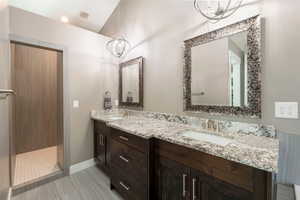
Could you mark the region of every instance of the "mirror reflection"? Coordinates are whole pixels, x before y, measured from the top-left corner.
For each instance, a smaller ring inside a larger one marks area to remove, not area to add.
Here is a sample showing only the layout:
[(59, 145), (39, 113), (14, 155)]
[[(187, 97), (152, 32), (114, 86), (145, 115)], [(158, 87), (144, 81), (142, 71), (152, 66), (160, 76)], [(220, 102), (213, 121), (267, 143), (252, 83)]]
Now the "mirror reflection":
[(139, 63), (137, 63), (135, 64), (129, 65), (125, 67), (122, 68), (122, 100), (123, 102), (132, 103), (139, 103)]
[(216, 40), (197, 46), (192, 47), (191, 72), (191, 97), (192, 105), (221, 105), (238, 107), (247, 106), (248, 102), (247, 95), (248, 97), (247, 62), (247, 31), (244, 31), (231, 36)]

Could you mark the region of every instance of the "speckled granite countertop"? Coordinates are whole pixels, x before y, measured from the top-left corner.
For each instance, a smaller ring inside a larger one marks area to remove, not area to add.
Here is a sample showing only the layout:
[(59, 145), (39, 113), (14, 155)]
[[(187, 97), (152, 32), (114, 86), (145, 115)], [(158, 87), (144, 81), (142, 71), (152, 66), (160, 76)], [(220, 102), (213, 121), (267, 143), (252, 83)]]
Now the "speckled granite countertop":
[[(270, 172), (277, 173), (278, 169), (278, 164), (279, 140), (274, 138), (252, 135), (253, 134), (233, 133), (218, 133), (208, 132), (196, 126), (174, 122), (171, 122), (163, 120), (149, 118), (140, 116), (127, 116), (122, 119), (113, 120), (105, 115), (92, 116), (92, 118), (106, 122), (108, 126), (148, 139), (153, 137), (176, 144), (180, 145), (226, 159)], [(185, 131), (194, 131), (224, 137), (231, 140), (230, 143), (225, 146), (186, 137), (181, 134)]]

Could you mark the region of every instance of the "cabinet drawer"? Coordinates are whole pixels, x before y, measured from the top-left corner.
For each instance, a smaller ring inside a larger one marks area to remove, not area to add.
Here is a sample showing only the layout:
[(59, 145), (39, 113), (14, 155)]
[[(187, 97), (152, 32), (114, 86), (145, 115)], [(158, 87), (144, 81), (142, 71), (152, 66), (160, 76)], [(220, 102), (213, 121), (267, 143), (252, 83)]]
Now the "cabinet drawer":
[(155, 150), (157, 154), (178, 162), (200, 171), (208, 175), (216, 178), (223, 181), (231, 184), (245, 189), (249, 191), (253, 192), (254, 184), (254, 179), (253, 181), (254, 173), (254, 168), (244, 165), (211, 155), (195, 150), (174, 144), (158, 140), (155, 140)]
[(144, 153), (148, 153), (149, 143), (149, 141), (140, 137), (130, 134), (124, 132), (113, 128), (111, 130), (111, 138), (119, 142), (130, 146)]
[(138, 181), (133, 176), (129, 176), (120, 172), (119, 170), (112, 167), (111, 180), (112, 185), (113, 185), (123, 198), (127, 200), (147, 200), (148, 198), (148, 194), (147, 192), (148, 188), (147, 184), (142, 184)]
[(119, 169), (122, 173), (127, 174), (131, 176), (136, 177), (137, 181), (141, 182), (142, 183), (147, 183), (148, 178), (148, 159), (147, 154), (142, 153), (127, 145), (119, 142), (115, 140), (111, 140), (111, 164), (115, 169)]

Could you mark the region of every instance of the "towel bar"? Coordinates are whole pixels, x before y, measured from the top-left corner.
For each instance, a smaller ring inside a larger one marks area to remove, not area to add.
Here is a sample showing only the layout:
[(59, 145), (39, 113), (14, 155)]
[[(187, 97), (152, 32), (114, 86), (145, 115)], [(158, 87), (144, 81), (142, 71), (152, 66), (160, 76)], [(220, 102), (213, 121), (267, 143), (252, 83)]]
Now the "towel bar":
[(5, 99), (10, 95), (15, 95), (15, 92), (12, 90), (10, 90), (0, 89), (0, 99)]

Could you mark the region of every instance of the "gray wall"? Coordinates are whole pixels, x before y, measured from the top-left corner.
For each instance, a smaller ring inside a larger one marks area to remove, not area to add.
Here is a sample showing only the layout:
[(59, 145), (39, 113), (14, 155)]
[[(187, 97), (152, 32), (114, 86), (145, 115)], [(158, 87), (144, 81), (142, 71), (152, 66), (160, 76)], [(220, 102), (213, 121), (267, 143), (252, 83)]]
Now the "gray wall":
[[(9, 100), (11, 99), (3, 100), (0, 99), (0, 199), (6, 199), (8, 189), (10, 185), (9, 172)], [(9, 81), (9, 51), (8, 35), (9, 33), (9, 14), (6, 2), (4, 1), (0, 1), (0, 60), (0, 89), (9, 89), (10, 84)]]
[[(109, 83), (114, 79), (109, 75), (117, 73), (117, 67), (116, 62), (105, 49), (105, 44), (110, 38), (67, 24), (65, 24), (16, 8), (10, 7), (10, 30), (11, 34), (34, 40), (59, 46), (63, 46), (66, 50), (65, 54), (66, 58), (64, 67), (67, 68), (65, 76), (68, 86), (64, 88), (65, 92), (64, 97), (69, 100), (69, 111), (63, 114), (69, 118), (70, 152), (71, 156), (70, 160), (71, 164), (74, 164), (93, 158), (93, 132), (91, 120), (89, 115), (90, 111), (94, 109), (98, 110), (102, 108), (102, 96), (107, 89), (112, 90), (113, 86)], [(72, 108), (72, 100), (80, 100), (80, 108)]]
[[(300, 120), (293, 120), (275, 119), (274, 114), (274, 101), (300, 101), (300, 93), (296, 89), (300, 84), (300, 63), (298, 47), (300, 42), (300, 15), (298, 11), (300, 4), (299, 0), (266, 0), (262, 2), (255, 1), (251, 4), (247, 5), (230, 18), (215, 24), (206, 23), (200, 14), (195, 13), (190, 1), (168, 0), (163, 1), (157, 0), (150, 1), (144, 0), (123, 0), (117, 9), (121, 6), (122, 12), (116, 10), (102, 30), (102, 34), (110, 36), (121, 34), (127, 37), (132, 44), (133, 49), (126, 59), (140, 55), (145, 56), (146, 60), (145, 73), (145, 110), (160, 111), (176, 113), (181, 113), (183, 109), (182, 102), (182, 64), (183, 40), (217, 28), (250, 16), (260, 12), (265, 21), (265, 45), (264, 50), (263, 81), (263, 115), (262, 122), (275, 125), (280, 132), (286, 132), (296, 134), (300, 134)], [(254, 121), (249, 119), (236, 119), (246, 121)], [(117, 17), (120, 12), (122, 17)], [(259, 122), (262, 120), (253, 120)]]
[[(182, 114), (183, 110), (183, 93), (182, 89), (183, 63), (183, 41), (207, 32), (241, 20), (260, 13), (261, 5), (255, 0), (244, 8), (243, 8), (235, 15), (228, 19), (216, 24), (210, 23), (194, 10), (193, 5), (193, 1), (175, 0), (122, 0), (121, 2), (100, 33), (112, 37), (120, 35), (124, 36), (131, 42), (132, 50), (124, 60), (140, 56), (145, 56), (145, 69), (144, 67), (145, 78), (144, 93), (145, 97), (144, 101), (145, 110), (175, 113)], [(239, 119), (237, 120), (246, 121), (258, 122), (259, 120)], [(212, 117), (204, 114), (205, 117)]]
[[(125, 60), (139, 56), (145, 56), (145, 110), (176, 113), (183, 113), (182, 89), (183, 45), (184, 40), (209, 31), (213, 30), (256, 14), (261, 14), (264, 19), (265, 24), (264, 29), (264, 48), (263, 53), (264, 60), (262, 80), (263, 87), (262, 104), (263, 115), (261, 120), (235, 118), (231, 117), (220, 117), (222, 118), (243, 121), (255, 122), (275, 125), (278, 131), (284, 134), (288, 133), (300, 135), (300, 120), (294, 120), (276, 119), (274, 116), (274, 101), (300, 101), (300, 94), (299, 90), (300, 84), (300, 61), (299, 57), (300, 35), (300, 15), (299, 11), (300, 5), (300, 0), (284, 0), (244, 1), (248, 3), (231, 17), (216, 24), (207, 23), (200, 15), (194, 11), (192, 1), (174, 0), (122, 0), (119, 6), (103, 28), (101, 33), (108, 36), (124, 35), (131, 42), (133, 49)], [(300, 183), (300, 175), (290, 181)], [(203, 113), (204, 117), (214, 117)]]
[[(192, 97), (192, 104), (197, 105), (230, 105), (229, 82), (230, 73), (229, 60), (229, 52), (228, 54), (229, 45), (228, 38), (223, 38), (212, 42), (208, 43), (194, 47), (192, 49), (192, 78), (191, 76), (192, 81), (191, 85)], [(200, 93), (202, 92), (206, 93), (203, 96), (193, 95), (193, 93)], [(214, 80), (214, 84), (209, 83), (212, 80)], [(214, 51), (214, 54), (210, 53)]]

